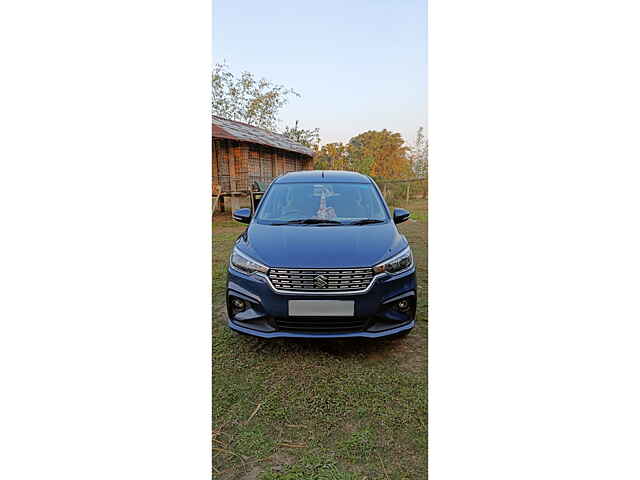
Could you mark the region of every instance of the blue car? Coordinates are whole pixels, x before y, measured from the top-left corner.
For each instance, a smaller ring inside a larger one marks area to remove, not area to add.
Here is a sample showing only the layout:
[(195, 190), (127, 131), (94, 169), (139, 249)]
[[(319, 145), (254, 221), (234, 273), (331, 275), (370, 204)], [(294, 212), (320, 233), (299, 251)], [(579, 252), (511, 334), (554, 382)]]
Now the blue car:
[(276, 178), (267, 189), (253, 216), (250, 208), (233, 211), (233, 219), (249, 225), (236, 241), (229, 260), (226, 295), (228, 326), (235, 331), (264, 338), (375, 338), (407, 335), (415, 325), (416, 299), (416, 275), (412, 252), (405, 237), (399, 233), (396, 224), (406, 221), (410, 215), (408, 211), (397, 208), (391, 213), (374, 181), (368, 176), (352, 172), (334, 171), (303, 171), (288, 173)]

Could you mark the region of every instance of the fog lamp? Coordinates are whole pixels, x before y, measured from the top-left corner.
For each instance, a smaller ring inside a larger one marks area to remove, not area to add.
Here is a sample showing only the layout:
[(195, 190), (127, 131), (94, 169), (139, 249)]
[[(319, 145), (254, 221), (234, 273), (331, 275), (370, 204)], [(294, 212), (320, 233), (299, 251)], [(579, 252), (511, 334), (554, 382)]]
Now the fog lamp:
[(244, 300), (237, 298), (233, 297), (231, 301), (233, 309), (238, 311), (242, 311), (246, 309), (246, 304)]
[(409, 306), (409, 302), (406, 300), (400, 300), (397, 304), (398, 308), (401, 310), (406, 310)]

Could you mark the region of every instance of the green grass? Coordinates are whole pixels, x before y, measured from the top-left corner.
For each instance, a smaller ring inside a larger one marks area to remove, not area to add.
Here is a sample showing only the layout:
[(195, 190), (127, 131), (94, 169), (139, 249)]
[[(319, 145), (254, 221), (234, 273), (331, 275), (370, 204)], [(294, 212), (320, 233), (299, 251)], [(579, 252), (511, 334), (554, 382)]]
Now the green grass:
[(339, 470), (339, 468), (335, 462), (316, 458), (309, 459), (303, 459), (295, 465), (283, 467), (277, 472), (272, 470), (262, 475), (262, 480), (360, 480), (356, 474)]
[(213, 462), (215, 479), (232, 480), (311, 480), (414, 479), (426, 477), (426, 344), (427, 331), (426, 310), (426, 205), (424, 201), (415, 201), (403, 207), (411, 209), (413, 219), (398, 226), (412, 246), (418, 271), (418, 319), (416, 329), (407, 337), (401, 340), (318, 342), (267, 341), (235, 334), (227, 328), (224, 301), (226, 266), (232, 244), (244, 227), (230, 219), (228, 214), (216, 215), (214, 225), (213, 411)]
[(369, 429), (352, 433), (350, 437), (337, 443), (337, 450), (340, 454), (341, 457), (351, 462), (365, 462), (373, 454), (375, 442)]

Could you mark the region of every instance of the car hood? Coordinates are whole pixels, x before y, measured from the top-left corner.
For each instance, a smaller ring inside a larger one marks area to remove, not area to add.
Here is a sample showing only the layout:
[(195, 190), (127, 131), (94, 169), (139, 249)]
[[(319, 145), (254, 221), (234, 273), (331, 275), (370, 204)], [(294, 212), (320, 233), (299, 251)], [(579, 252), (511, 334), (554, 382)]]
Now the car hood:
[(284, 225), (277, 226), (252, 223), (238, 239), (237, 244), (241, 251), (270, 267), (320, 268), (365, 267), (372, 266), (394, 255), (406, 247), (407, 241), (397, 230), (393, 223), (352, 226)]

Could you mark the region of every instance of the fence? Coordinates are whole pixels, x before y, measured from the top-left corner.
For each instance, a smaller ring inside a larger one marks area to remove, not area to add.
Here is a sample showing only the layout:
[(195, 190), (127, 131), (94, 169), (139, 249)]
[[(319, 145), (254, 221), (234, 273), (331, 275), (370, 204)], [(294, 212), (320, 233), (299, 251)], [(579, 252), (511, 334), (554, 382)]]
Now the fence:
[(426, 178), (415, 178), (411, 179), (395, 179), (391, 180), (379, 179), (374, 179), (382, 192), (386, 202), (390, 203), (407, 202), (412, 199), (426, 199), (428, 194), (428, 183)]

